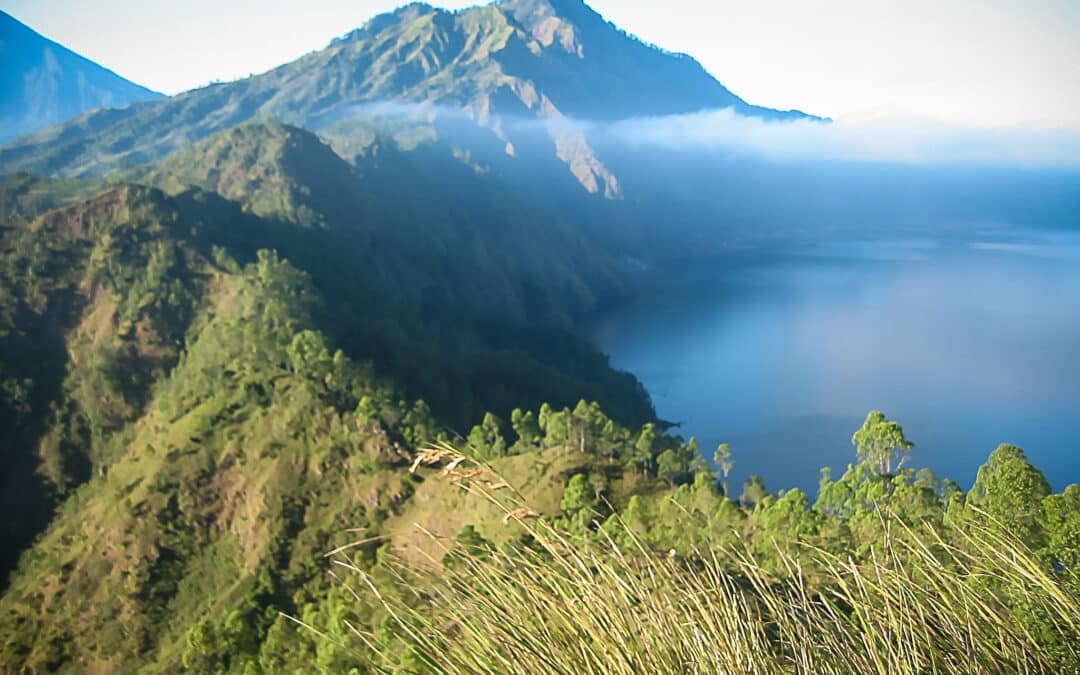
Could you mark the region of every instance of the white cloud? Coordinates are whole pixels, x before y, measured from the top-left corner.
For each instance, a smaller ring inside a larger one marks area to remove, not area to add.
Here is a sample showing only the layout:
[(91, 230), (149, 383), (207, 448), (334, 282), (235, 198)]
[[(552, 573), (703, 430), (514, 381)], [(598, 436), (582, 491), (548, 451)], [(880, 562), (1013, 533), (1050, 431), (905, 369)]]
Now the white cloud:
[(630, 119), (609, 124), (586, 123), (591, 135), (600, 140), (617, 140), (629, 144), (656, 145), (674, 149), (696, 150), (709, 149), (751, 154), (779, 160), (822, 160), (1049, 168), (1080, 168), (1080, 131), (1031, 129), (984, 129), (950, 126), (909, 119), (884, 118), (836, 121), (828, 124), (809, 121), (779, 122), (743, 117), (726, 109), (663, 117)]

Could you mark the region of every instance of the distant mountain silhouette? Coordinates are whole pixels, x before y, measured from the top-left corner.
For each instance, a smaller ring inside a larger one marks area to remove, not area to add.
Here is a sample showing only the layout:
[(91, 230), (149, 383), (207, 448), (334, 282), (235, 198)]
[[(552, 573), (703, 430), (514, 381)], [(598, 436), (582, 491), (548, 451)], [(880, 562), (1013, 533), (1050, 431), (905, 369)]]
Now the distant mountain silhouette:
[(6, 141), (64, 121), (90, 110), (103, 107), (118, 108), (132, 102), (159, 99), (162, 95), (133, 83), (35, 32), (8, 14), (0, 11), (0, 141)]

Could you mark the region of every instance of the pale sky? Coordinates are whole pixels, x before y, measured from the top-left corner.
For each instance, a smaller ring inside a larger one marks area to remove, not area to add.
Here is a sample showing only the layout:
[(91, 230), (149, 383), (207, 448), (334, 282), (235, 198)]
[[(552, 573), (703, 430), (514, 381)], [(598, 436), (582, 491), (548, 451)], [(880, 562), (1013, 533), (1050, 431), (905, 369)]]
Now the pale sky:
[[(843, 120), (903, 119), (978, 127), (1080, 128), (1080, 0), (663, 0), (591, 0), (589, 4), (623, 29), (667, 49), (691, 54), (725, 85), (751, 103), (780, 108), (794, 108)], [(258, 73), (322, 47), (374, 15), (404, 3), (393, 0), (193, 0), (170, 2), (162, 0), (0, 0), (0, 7), (39, 32), (138, 83), (169, 94), (208, 84)], [(452, 9), (478, 4), (467, 0), (445, 0), (431, 3)]]

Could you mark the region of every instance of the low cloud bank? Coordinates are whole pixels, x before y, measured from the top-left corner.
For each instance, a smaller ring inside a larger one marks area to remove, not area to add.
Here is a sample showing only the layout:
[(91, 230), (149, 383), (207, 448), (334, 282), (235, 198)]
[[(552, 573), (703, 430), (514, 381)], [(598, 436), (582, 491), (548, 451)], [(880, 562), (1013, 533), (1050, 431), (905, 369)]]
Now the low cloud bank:
[(715, 150), (750, 154), (778, 160), (823, 160), (918, 164), (965, 165), (1040, 168), (1080, 168), (1080, 130), (973, 129), (909, 121), (821, 122), (809, 121), (768, 121), (740, 116), (727, 109), (672, 116), (630, 119), (611, 123), (583, 123), (596, 140), (647, 146), (659, 146), (675, 150)]
[[(504, 129), (511, 134), (547, 133), (553, 129), (564, 131), (582, 130), (596, 145), (615, 144), (631, 147), (660, 147), (674, 151), (735, 153), (781, 161), (838, 161), (950, 166), (987, 166), (1040, 169), (1080, 169), (1080, 129), (988, 129), (961, 127), (907, 119), (837, 120), (829, 123), (809, 120), (779, 121), (740, 116), (728, 108), (668, 116), (634, 118), (616, 121), (496, 115)], [(318, 121), (321, 128), (344, 119), (365, 118), (375, 123), (399, 120), (475, 122), (479, 116), (476, 111), (429, 103), (378, 101), (353, 106)]]

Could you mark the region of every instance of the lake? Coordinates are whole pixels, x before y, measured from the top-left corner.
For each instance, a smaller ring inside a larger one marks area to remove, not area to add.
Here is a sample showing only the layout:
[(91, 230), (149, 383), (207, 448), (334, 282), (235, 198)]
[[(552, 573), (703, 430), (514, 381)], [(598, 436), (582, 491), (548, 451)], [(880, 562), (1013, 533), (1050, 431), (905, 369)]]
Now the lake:
[(771, 490), (799, 486), (814, 496), (821, 466), (832, 466), (837, 478), (856, 455), (849, 439), (870, 409), (879, 409), (900, 423), (916, 446), (909, 467), (928, 467), (968, 489), (989, 453), (1002, 442), (1021, 446), (1057, 490), (1080, 479), (1080, 238), (1073, 233), (1027, 232), (957, 241), (915, 240), (818, 244), (769, 253), (742, 251), (642, 273), (642, 291), (633, 301), (612, 311), (591, 328), (593, 338), (617, 367), (637, 375), (651, 395), (660, 418), (682, 424), (676, 433), (697, 438), (707, 458), (721, 441), (732, 443), (736, 463), (731, 482), (737, 497), (742, 481), (752, 473), (762, 474)]

